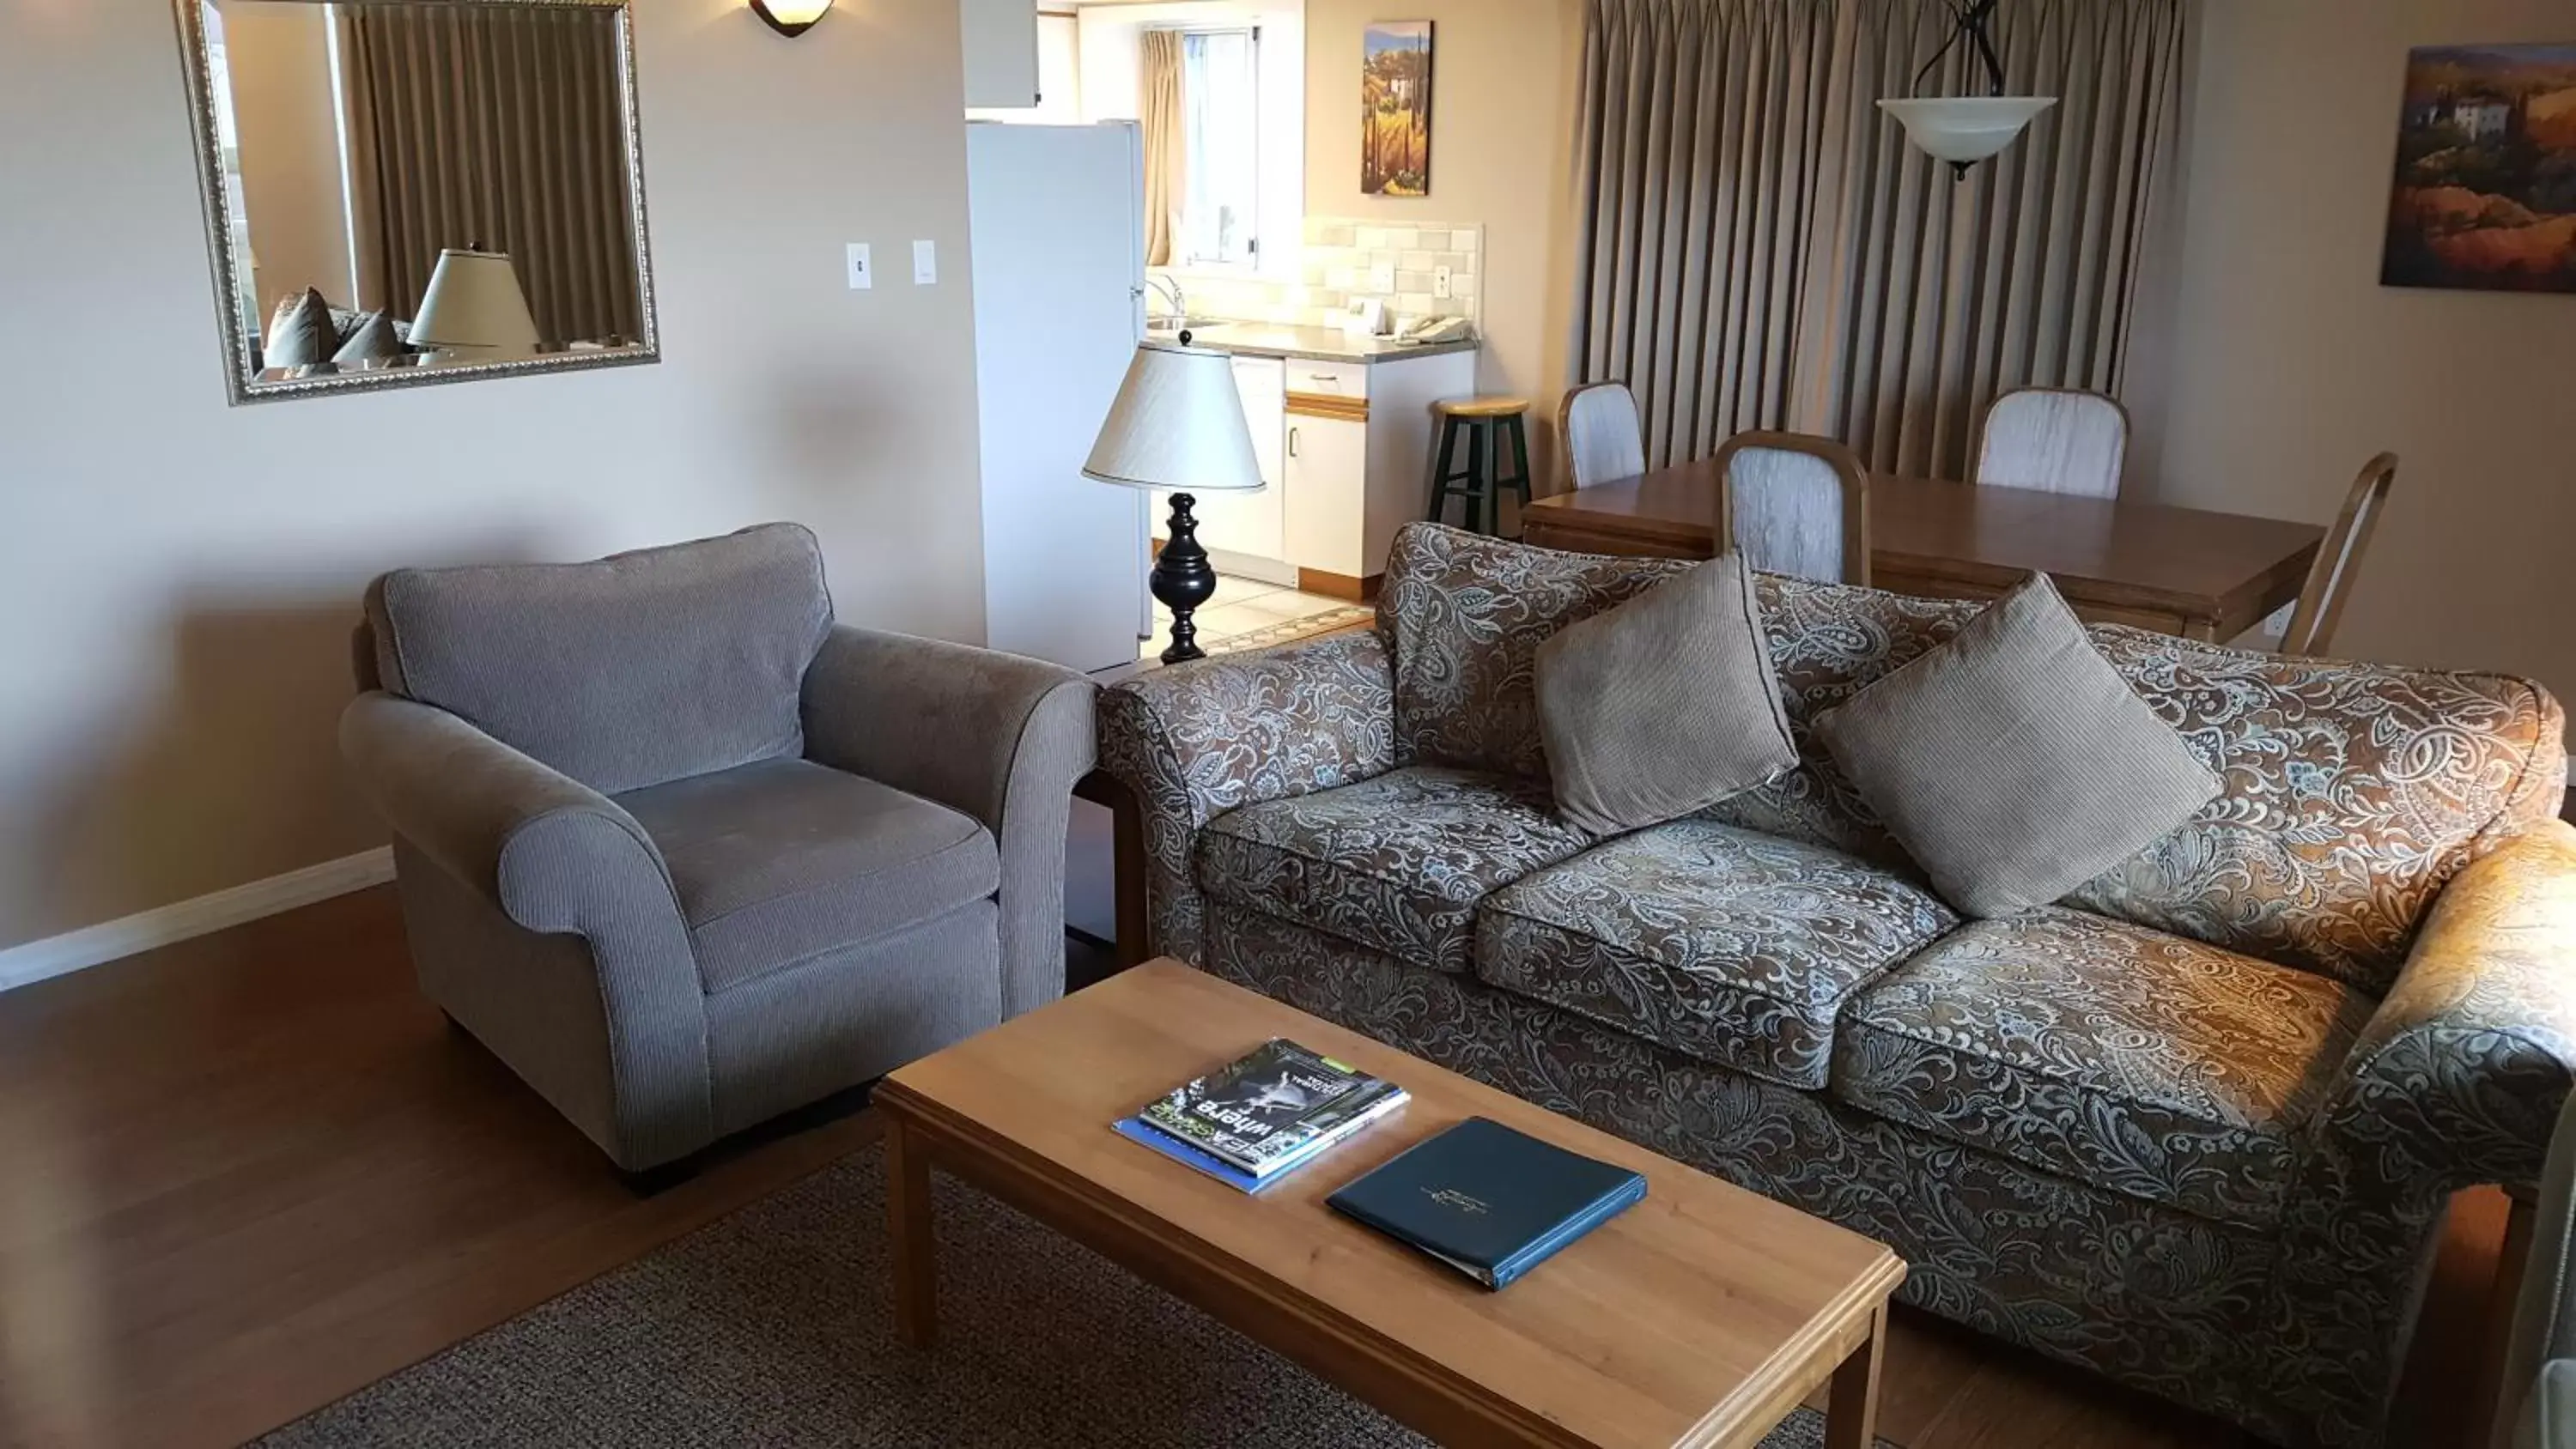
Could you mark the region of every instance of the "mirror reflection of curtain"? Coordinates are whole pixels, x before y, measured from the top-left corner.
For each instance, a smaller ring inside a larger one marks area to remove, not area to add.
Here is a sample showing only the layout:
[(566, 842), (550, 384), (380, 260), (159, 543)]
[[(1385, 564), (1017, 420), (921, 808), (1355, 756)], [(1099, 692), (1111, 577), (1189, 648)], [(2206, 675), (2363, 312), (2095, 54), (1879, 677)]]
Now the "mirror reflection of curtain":
[(1184, 41), (1180, 31), (1148, 29), (1140, 34), (1140, 121), (1143, 149), (1146, 261), (1148, 265), (1170, 265), (1180, 260), (1178, 241), (1186, 184), (1185, 114), (1183, 96)]
[[(1873, 102), (1902, 94), (1956, 22), (1943, 0), (1586, 0), (1574, 354), (1580, 377), (1626, 380), (1641, 404), (1650, 465), (1707, 456), (1737, 430), (1788, 427), (1847, 440), (1878, 470), (1962, 478), (1979, 416), (1995, 395), (2025, 383), (2119, 392), (2149, 236), (2150, 204), (2175, 142), (2184, 46), (2185, 0), (2013, 0), (1996, 11), (1993, 28), (2012, 92), (2061, 97), (2015, 145), (1954, 183), (1949, 168), (1913, 150)], [(1984, 89), (1964, 44), (1921, 86), (1924, 94), (1978, 94)]]
[(442, 248), (476, 245), (511, 255), (541, 335), (549, 344), (642, 336), (642, 314), (628, 195), (618, 11), (604, 7), (471, 6), (439, 3), (337, 4), (354, 241), (362, 307), (415, 316)]

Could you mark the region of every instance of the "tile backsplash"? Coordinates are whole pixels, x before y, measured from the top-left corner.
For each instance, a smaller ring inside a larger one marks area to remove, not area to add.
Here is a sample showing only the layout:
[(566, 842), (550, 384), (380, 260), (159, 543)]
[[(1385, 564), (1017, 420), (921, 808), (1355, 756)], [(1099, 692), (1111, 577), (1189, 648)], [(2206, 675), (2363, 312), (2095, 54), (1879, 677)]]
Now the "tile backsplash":
[[(1337, 326), (1352, 299), (1383, 298), (1392, 328), (1398, 319), (1422, 315), (1464, 316), (1481, 326), (1479, 304), (1484, 233), (1481, 225), (1310, 217), (1304, 221), (1297, 282), (1183, 270), (1173, 278), (1185, 291), (1192, 314), (1293, 325)], [(1435, 296), (1438, 270), (1450, 270), (1449, 297)]]

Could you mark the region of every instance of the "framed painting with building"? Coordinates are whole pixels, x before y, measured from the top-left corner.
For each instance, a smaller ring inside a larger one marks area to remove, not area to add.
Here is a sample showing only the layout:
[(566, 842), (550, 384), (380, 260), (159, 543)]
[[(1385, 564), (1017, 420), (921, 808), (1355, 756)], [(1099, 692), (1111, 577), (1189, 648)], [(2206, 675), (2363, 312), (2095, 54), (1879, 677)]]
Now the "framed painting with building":
[(1363, 29), (1362, 128), (1362, 194), (1404, 197), (1427, 197), (1430, 177), (1432, 54), (1432, 21), (1373, 22)]
[(2467, 45), (2419, 48), (2410, 53), (2381, 278), (2385, 285), (2576, 293), (2576, 41), (2562, 44)]

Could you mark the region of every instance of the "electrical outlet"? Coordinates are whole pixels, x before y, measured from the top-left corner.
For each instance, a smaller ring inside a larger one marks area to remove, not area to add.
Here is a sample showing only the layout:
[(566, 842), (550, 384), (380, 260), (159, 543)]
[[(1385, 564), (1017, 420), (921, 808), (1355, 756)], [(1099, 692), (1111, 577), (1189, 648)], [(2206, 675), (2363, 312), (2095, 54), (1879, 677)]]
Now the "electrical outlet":
[(1452, 298), (1452, 269), (1446, 265), (1440, 265), (1434, 269), (1432, 295), (1435, 299), (1446, 300)]
[(915, 285), (935, 285), (937, 280), (936, 242), (929, 240), (915, 240), (912, 244), (913, 268), (913, 281)]
[(1382, 293), (1393, 293), (1396, 289), (1396, 267), (1391, 263), (1373, 265), (1369, 272), (1369, 287), (1371, 291)]
[(849, 290), (871, 290), (873, 285), (873, 270), (870, 244), (862, 242), (852, 242), (847, 245), (847, 285)]

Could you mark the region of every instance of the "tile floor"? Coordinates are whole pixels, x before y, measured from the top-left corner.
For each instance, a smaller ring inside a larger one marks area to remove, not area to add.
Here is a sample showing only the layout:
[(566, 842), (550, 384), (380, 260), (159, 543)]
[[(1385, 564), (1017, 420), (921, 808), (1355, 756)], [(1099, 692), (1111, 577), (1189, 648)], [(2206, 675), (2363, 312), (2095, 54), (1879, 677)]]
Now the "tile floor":
[[(1195, 613), (1199, 642), (1204, 648), (1228, 638), (1349, 606), (1349, 601), (1308, 593), (1247, 577), (1221, 575), (1215, 595)], [(1140, 642), (1139, 659), (1155, 659), (1169, 642), (1170, 612), (1157, 601), (1155, 605), (1155, 638)]]

